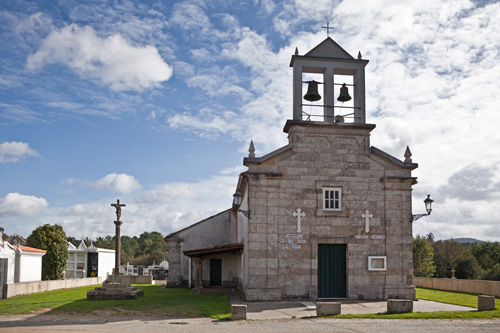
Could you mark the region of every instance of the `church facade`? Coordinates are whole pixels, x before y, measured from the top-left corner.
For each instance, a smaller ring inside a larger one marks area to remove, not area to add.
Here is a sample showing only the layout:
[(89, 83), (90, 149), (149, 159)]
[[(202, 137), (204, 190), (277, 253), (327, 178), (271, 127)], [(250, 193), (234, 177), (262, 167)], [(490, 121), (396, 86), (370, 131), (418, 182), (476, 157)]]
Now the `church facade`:
[[(359, 55), (356, 60), (329, 37), (305, 55), (293, 54), (290, 65), (293, 69), (293, 118), (285, 123), (284, 132), (288, 134), (288, 145), (261, 157), (255, 156), (253, 143), (243, 164), (249, 168), (239, 176), (232, 208), (167, 236), (170, 267), (168, 284), (172, 286), (193, 286), (195, 292), (202, 292), (203, 287), (225, 285), (239, 290), (247, 300), (326, 299), (362, 299), (415, 298), (415, 289), (412, 285), (412, 185), (416, 184), (416, 178), (410, 174), (418, 165), (412, 162), (408, 149), (402, 161), (370, 145), (370, 133), (376, 125), (366, 123), (364, 70), (368, 62)], [(341, 87), (340, 103), (334, 98)], [(352, 99), (347, 89), (351, 89)]]

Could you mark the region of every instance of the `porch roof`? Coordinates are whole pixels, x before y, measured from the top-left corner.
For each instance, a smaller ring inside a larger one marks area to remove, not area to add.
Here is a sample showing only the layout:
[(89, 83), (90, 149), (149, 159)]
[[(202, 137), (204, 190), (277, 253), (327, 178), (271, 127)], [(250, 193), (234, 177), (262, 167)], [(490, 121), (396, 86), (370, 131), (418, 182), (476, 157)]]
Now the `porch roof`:
[(234, 252), (234, 253), (244, 249), (244, 244), (242, 243), (232, 243), (234, 244), (229, 244), (218, 246), (203, 248), (183, 251), (183, 254), (190, 257), (201, 257), (209, 255), (225, 253)]

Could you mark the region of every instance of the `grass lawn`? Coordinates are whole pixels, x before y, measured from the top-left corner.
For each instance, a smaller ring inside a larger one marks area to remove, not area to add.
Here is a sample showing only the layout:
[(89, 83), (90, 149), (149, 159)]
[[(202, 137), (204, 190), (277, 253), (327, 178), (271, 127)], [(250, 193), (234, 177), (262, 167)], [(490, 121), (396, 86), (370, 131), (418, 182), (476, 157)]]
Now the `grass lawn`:
[[(97, 315), (101, 312), (122, 317), (127, 316), (131, 318), (146, 315), (153, 318), (185, 318), (208, 317), (220, 319), (230, 318), (231, 307), (227, 295), (217, 295), (209, 294), (193, 295), (191, 289), (173, 289), (161, 288), (156, 285), (138, 285), (146, 295), (135, 300), (111, 300), (91, 301), (86, 299), (86, 292), (92, 289), (96, 286), (59, 290), (16, 297), (0, 301), (0, 314), (25, 314), (45, 312), (52, 314), (88, 314)], [(435, 319), (500, 318), (500, 299), (496, 298), (496, 307), (495, 311), (468, 311), (421, 313), (416, 312), (405, 314), (381, 314), (347, 315), (331, 316), (337, 318), (366, 318), (389, 319)], [(477, 307), (477, 295), (417, 288), (417, 298), (427, 300), (473, 307)]]
[(220, 319), (230, 317), (231, 309), (227, 295), (215, 295), (209, 294), (193, 295), (191, 289), (173, 289), (161, 288), (156, 285), (136, 285), (144, 291), (144, 296), (134, 300), (87, 300), (86, 295), (88, 290), (93, 290), (96, 286), (58, 290), (0, 300), (0, 314), (26, 314), (44, 312), (49, 310), (48, 314), (76, 313), (87, 314), (97, 314), (101, 311), (107, 311), (120, 316), (134, 315), (139, 313), (146, 314), (151, 317), (177, 318), (211, 317)]
[[(404, 314), (376, 314), (354, 315), (346, 315), (330, 316), (337, 318), (366, 318), (389, 319), (471, 319), (486, 318), (490, 319), (495, 318), (500, 318), (500, 299), (496, 297), (496, 309), (493, 311), (464, 311), (442, 312), (429, 312), (427, 313), (415, 312)], [(416, 295), (418, 299), (440, 302), (477, 308), (477, 295), (446, 291), (428, 289), (420, 288), (416, 288)]]

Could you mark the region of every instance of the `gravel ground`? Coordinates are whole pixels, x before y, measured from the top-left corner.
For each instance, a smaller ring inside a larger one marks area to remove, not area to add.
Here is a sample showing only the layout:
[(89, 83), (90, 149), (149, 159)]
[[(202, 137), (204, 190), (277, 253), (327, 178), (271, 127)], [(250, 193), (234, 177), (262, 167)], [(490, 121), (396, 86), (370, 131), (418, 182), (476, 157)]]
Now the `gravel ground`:
[(235, 321), (220, 321), (209, 319), (147, 319), (125, 320), (121, 318), (103, 315), (95, 316), (67, 316), (42, 314), (27, 316), (0, 316), (0, 332), (55, 332), (59, 331), (84, 332), (95, 331), (118, 332), (131, 331), (154, 332), (158, 331), (179, 332), (236, 332), (241, 333), (252, 332), (389, 332), (451, 332), (455, 333), (462, 332), (500, 332), (500, 320), (394, 320), (372, 319), (282, 319)]

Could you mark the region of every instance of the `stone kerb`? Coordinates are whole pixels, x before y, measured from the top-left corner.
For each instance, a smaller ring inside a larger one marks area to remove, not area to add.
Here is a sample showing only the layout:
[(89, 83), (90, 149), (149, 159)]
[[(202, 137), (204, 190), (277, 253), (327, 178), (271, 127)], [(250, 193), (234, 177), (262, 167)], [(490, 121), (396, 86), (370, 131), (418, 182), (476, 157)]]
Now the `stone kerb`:
[(388, 300), (387, 301), (387, 312), (390, 313), (409, 313), (413, 311), (413, 301), (411, 300), (399, 299), (390, 299)]
[(479, 295), (478, 298), (478, 311), (488, 311), (495, 310), (495, 297), (493, 296), (483, 295)]
[(317, 314), (318, 317), (323, 316), (340, 315), (341, 313), (341, 303), (339, 302), (317, 302), (316, 306), (316, 310)]
[(231, 320), (246, 320), (247, 318), (247, 305), (237, 305), (235, 304), (231, 306)]

